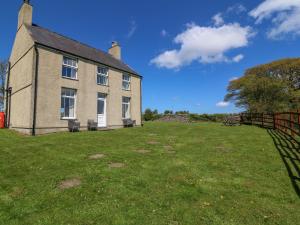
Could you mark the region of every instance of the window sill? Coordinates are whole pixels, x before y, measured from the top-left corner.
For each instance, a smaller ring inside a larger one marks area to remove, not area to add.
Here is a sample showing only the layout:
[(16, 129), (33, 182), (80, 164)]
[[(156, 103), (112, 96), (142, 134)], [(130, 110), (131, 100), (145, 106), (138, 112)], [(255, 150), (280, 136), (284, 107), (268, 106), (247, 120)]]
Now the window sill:
[(72, 120), (77, 120), (77, 118), (61, 118), (61, 120), (67, 120), (65, 121)]
[(130, 92), (132, 90), (130, 89), (123, 89), (121, 90)]
[(62, 76), (63, 79), (71, 80), (75, 81), (79, 81), (80, 80), (76, 78), (76, 79), (66, 77)]
[(97, 83), (98, 86), (109, 87), (109, 85), (107, 83), (106, 85)]

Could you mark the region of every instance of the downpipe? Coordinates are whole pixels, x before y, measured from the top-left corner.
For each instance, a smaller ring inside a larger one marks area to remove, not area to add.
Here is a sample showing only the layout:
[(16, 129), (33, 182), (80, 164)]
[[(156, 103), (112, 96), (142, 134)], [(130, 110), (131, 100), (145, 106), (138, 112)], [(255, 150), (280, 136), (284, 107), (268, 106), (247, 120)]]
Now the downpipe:
[(34, 48), (36, 57), (35, 64), (35, 71), (34, 88), (34, 98), (33, 113), (32, 130), (32, 136), (35, 136), (36, 134), (36, 125), (37, 107), (37, 103), (38, 79), (39, 60), (39, 53), (37, 45), (35, 45)]

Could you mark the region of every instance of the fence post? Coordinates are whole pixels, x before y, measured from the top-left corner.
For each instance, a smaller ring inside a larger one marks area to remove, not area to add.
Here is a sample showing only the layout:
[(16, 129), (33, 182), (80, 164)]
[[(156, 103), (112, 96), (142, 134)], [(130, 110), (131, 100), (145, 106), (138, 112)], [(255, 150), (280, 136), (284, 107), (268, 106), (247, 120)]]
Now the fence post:
[(294, 129), (294, 114), (292, 111), (290, 114), (290, 122), (291, 134), (293, 138), (295, 136)]
[(262, 113), (262, 127), (264, 127), (264, 113)]
[(300, 132), (300, 119), (299, 108), (297, 111), (297, 121), (298, 125), (297, 123), (298, 127), (298, 135)]
[(273, 113), (273, 129), (276, 130), (276, 113)]
[(287, 121), (286, 114), (283, 115), (284, 128), (284, 132), (287, 133)]

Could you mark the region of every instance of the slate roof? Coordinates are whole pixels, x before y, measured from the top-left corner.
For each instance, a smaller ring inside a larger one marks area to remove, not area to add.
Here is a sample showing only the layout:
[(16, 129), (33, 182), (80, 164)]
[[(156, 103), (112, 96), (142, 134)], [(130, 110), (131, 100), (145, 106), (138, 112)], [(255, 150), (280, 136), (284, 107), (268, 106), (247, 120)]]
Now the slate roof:
[(77, 41), (46, 29), (34, 24), (31, 26), (26, 26), (34, 42), (42, 45), (48, 47), (58, 50), (90, 60), (95, 62), (118, 69), (122, 71), (130, 73), (135, 75), (140, 76), (137, 72), (132, 69), (122, 61), (115, 58), (109, 54), (103, 51), (99, 50)]

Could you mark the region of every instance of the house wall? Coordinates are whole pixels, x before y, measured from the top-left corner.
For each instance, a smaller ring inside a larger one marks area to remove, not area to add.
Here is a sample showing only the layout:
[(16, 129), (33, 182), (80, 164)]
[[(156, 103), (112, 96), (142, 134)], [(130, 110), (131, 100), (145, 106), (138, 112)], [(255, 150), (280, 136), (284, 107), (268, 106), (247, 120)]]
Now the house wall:
[(132, 76), (131, 91), (122, 91), (122, 72), (109, 68), (109, 86), (103, 86), (97, 85), (96, 78), (97, 65), (89, 61), (78, 59), (78, 80), (74, 80), (62, 78), (62, 67), (63, 55), (59, 52), (52, 50), (43, 48), (39, 48), (39, 69), (37, 107), (37, 128), (36, 133), (39, 134), (67, 130), (68, 124), (68, 120), (62, 120), (60, 116), (61, 98), (61, 87), (77, 89), (76, 104), (76, 118), (80, 121), (83, 128), (87, 126), (87, 120), (90, 119), (97, 121), (97, 92), (107, 94), (107, 127), (114, 128), (122, 127), (122, 96), (126, 96), (131, 98), (131, 115), (132, 119), (137, 121), (137, 125), (141, 125), (140, 77)]
[(30, 134), (32, 125), (32, 118), (33, 92), (32, 87), (34, 67), (35, 55), (33, 47), (33, 42), (30, 37), (25, 26), (22, 26), (17, 33), (10, 58), (11, 66), (9, 85), (12, 89), (12, 93), (10, 99), (10, 127), (19, 131), (23, 133)]

